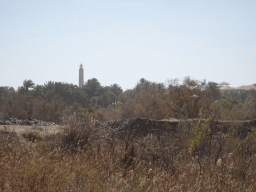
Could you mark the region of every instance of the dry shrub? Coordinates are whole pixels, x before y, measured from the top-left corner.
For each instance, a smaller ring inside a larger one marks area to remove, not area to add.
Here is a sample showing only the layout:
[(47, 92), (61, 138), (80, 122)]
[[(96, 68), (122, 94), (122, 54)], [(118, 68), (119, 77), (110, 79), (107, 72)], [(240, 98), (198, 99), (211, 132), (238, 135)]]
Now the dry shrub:
[[(209, 120), (205, 123), (195, 121), (193, 127), (188, 127), (187, 122), (182, 122), (174, 134), (160, 136), (152, 134), (138, 140), (131, 136), (126, 138), (133, 138), (129, 142), (116, 138), (105, 138), (101, 133), (101, 128), (94, 128), (94, 120), (87, 114), (83, 116), (74, 115), (65, 121), (65, 133), (55, 136), (49, 136), (41, 141), (28, 145), (22, 141), (19, 142), (19, 137), (3, 131), (0, 134), (0, 191), (7, 191), (256, 191), (255, 161), (256, 153), (256, 132), (255, 128), (243, 141), (235, 136), (232, 131), (224, 134), (215, 132)], [(8, 140), (8, 138), (16, 138), (16, 140)]]
[(237, 103), (234, 113), (233, 118), (237, 120), (244, 120), (253, 119), (253, 115), (250, 105), (246, 104), (248, 105), (240, 103), (238, 105)]
[(31, 116), (33, 104), (33, 98), (31, 95), (25, 94), (26, 95), (20, 94), (16, 94), (8, 98), (7, 105), (6, 104), (3, 108), (4, 113), (5, 111), (6, 118), (15, 117), (21, 119), (27, 119)]
[(38, 132), (30, 131), (25, 133), (24, 134), (23, 132), (22, 137), (28, 140), (29, 141), (35, 142), (36, 141), (42, 141), (43, 138), (42, 137)]
[(239, 103), (239, 104), (235, 106), (236, 110), (234, 113), (234, 119), (242, 120), (255, 119), (256, 119), (256, 92), (254, 91), (252, 91), (250, 97), (248, 101), (243, 103)]
[(122, 115), (121, 117), (121, 109), (115, 109), (110, 107), (106, 109), (104, 108), (99, 109), (94, 112), (93, 116), (95, 119), (103, 122), (108, 121), (119, 119), (121, 119)]
[(165, 95), (165, 90), (158, 90), (155, 88), (153, 88), (149, 91), (143, 91), (140, 97), (138, 97), (137, 102), (137, 104), (134, 110), (134, 114), (137, 116), (154, 119), (163, 119), (172, 116), (172, 115), (170, 110), (166, 110), (168, 107), (167, 101)]
[(212, 104), (212, 106), (215, 106), (215, 110), (216, 118), (219, 119), (224, 119), (228, 120), (232, 119), (239, 120), (251, 120), (256, 118), (255, 113), (256, 115), (256, 96), (255, 91), (251, 91), (247, 93), (248, 97), (245, 101), (241, 99), (241, 95), (237, 94), (224, 94), (222, 99)]
[(38, 126), (32, 126), (31, 130), (32, 128), (32, 130), (42, 132), (43, 130), (43, 128)]
[(94, 122), (95, 122), (92, 116), (84, 111), (81, 112), (68, 117), (65, 122), (64, 127), (65, 125), (64, 132), (64, 133), (60, 138), (62, 146), (70, 152), (73, 153), (77, 152), (77, 150), (86, 150), (89, 145), (90, 145), (89, 141), (91, 140), (92, 134), (94, 130), (93, 129)]
[(0, 119), (2, 120), (6, 120), (6, 116), (4, 112), (2, 111), (0, 111)]
[(48, 102), (44, 99), (39, 97), (35, 97), (30, 94), (20, 94), (18, 93), (9, 98), (7, 103), (8, 104), (3, 107), (3, 111), (4, 119), (12, 118), (25, 119), (33, 118), (34, 119), (39, 119), (47, 121), (53, 121), (57, 123), (60, 123), (61, 117), (63, 112), (65, 108), (65, 104), (64, 103), (59, 95), (55, 95), (51, 100), (52, 101)]
[(250, 103), (252, 107), (252, 110), (253, 118), (256, 119), (256, 91), (254, 91), (251, 96), (250, 99)]
[(39, 119), (47, 121), (52, 121), (57, 123), (61, 123), (61, 117), (63, 116), (63, 112), (65, 108), (65, 103), (64, 103), (62, 98), (57, 94), (50, 100), (52, 101), (48, 102), (44, 99), (39, 97), (34, 99), (34, 104), (32, 118), (35, 119)]
[(71, 129), (67, 129), (65, 130), (65, 134), (61, 137), (61, 141), (65, 149), (66, 148), (69, 152), (73, 153), (78, 151), (76, 150), (86, 150), (86, 147), (89, 145), (90, 131), (92, 131), (85, 128), (84, 130)]
[(3, 145), (5, 142), (9, 143), (18, 142), (18, 138), (17, 133), (13, 131), (9, 131), (5, 129), (6, 130), (0, 130), (0, 141)]
[(199, 111), (201, 110), (203, 114), (207, 117), (209, 117), (211, 102), (212, 104), (211, 91), (207, 87), (206, 81), (205, 81), (192, 80), (188, 77), (184, 79), (183, 84), (178, 84), (178, 82), (174, 82), (169, 85), (168, 90), (168, 95), (169, 103), (171, 103), (170, 107), (173, 112), (174, 112), (175, 118), (193, 118), (198, 117)]
[(120, 95), (120, 100), (122, 104), (122, 116), (123, 118), (127, 118), (135, 116), (134, 111), (137, 104), (136, 91), (137, 90), (129, 90), (127, 91), (123, 94)]
[(122, 103), (122, 117), (126, 118), (136, 116), (138, 116), (155, 119), (174, 118), (193, 118), (198, 117), (199, 111), (200, 109), (204, 113), (206, 117), (209, 117), (211, 113), (211, 103), (212, 105), (211, 91), (207, 87), (206, 81), (191, 80), (188, 76), (181, 85), (176, 82), (171, 83), (167, 89), (160, 90), (154, 87), (149, 90), (144, 90), (141, 94), (137, 94), (135, 90), (130, 90), (120, 95), (120, 100)]

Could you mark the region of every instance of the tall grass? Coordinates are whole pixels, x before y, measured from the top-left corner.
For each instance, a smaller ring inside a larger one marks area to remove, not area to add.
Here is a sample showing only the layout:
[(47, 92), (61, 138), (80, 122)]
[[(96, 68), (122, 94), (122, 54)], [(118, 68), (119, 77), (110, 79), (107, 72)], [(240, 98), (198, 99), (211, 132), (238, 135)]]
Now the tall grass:
[(128, 143), (121, 139), (103, 137), (101, 127), (95, 128), (95, 121), (88, 116), (80, 116), (76, 115), (66, 120), (64, 133), (45, 137), (41, 139), (28, 139), (33, 137), (20, 137), (14, 132), (0, 131), (0, 191), (256, 191), (256, 150), (255, 129), (243, 140), (237, 138), (231, 131), (225, 134), (213, 132), (210, 119), (204, 123), (196, 121), (191, 128), (185, 123), (181, 123), (176, 133), (161, 136), (149, 135), (140, 140), (132, 140)]

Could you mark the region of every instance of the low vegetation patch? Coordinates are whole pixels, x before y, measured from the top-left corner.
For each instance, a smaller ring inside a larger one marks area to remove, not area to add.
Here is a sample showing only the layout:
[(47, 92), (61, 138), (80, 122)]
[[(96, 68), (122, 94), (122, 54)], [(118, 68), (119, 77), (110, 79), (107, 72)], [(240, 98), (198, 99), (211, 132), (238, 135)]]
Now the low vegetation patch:
[(22, 137), (28, 140), (29, 141), (35, 142), (36, 141), (42, 141), (43, 139), (43, 137), (37, 132), (29, 131), (27, 132), (22, 134)]
[(0, 131), (0, 191), (7, 191), (199, 191), (256, 191), (256, 160), (256, 129), (252, 130), (244, 140), (235, 136), (232, 131), (225, 133), (212, 133), (210, 120), (200, 123), (200, 119), (190, 127), (185, 123), (181, 123), (176, 132), (159, 136), (160, 135), (149, 134), (139, 139), (133, 137), (132, 132), (127, 132), (127, 137), (104, 137), (102, 127), (94, 128), (94, 121), (89, 117), (74, 116), (67, 120), (65, 132), (43, 138), (37, 132), (29, 132), (22, 135), (26, 139), (35, 143), (31, 145), (21, 144), (16, 134), (6, 131)]
[[(186, 77), (181, 85), (173, 80), (166, 88), (165, 84), (150, 82), (142, 78), (133, 89), (123, 92), (121, 88), (116, 84), (104, 87), (95, 79), (88, 80), (85, 86), (81, 89), (73, 85), (55, 82), (49, 82), (45, 85), (32, 87), (33, 81), (24, 81), (24, 85), (16, 92), (9, 88), (1, 88), (0, 106), (1, 108), (0, 117), (11, 123), (10, 118), (22, 119), (27, 124), (25, 119), (40, 119), (61, 124), (61, 133), (48, 135), (45, 128), (36, 127), (34, 122), (30, 130), (20, 135), (10, 130), (5, 129), (0, 131), (0, 191), (130, 191), (256, 191), (256, 130), (255, 126), (256, 98), (255, 91), (247, 92), (242, 95), (226, 95), (220, 94), (216, 83), (193, 80)], [(174, 118), (179, 120), (168, 124), (160, 120)], [(234, 120), (252, 120), (246, 123), (239, 123)]]

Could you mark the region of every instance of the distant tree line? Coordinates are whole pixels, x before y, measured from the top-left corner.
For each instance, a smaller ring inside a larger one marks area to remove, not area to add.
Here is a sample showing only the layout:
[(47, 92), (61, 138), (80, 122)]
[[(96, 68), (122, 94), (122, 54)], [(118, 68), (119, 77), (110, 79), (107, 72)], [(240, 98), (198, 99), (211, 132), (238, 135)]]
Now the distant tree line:
[(237, 94), (239, 93), (222, 94), (220, 90), (215, 82), (210, 82), (195, 80), (185, 76), (181, 84), (178, 79), (171, 80), (165, 85), (161, 83), (150, 82), (142, 78), (133, 89), (125, 91), (119, 98), (122, 104), (122, 117), (138, 116), (156, 119), (173, 118), (197, 118), (200, 116), (206, 118), (210, 117), (218, 119), (227, 118), (244, 119), (249, 119), (256, 118), (256, 92), (252, 90)]
[(249, 91), (239, 94), (221, 94), (216, 82), (212, 82), (200, 81), (185, 77), (181, 84), (177, 79), (169, 81), (166, 84), (154, 82), (141, 78), (133, 88), (124, 92), (118, 84), (113, 84), (109, 86), (102, 86), (100, 82), (95, 78), (89, 79), (81, 89), (76, 85), (65, 83), (49, 81), (41, 85), (37, 85), (31, 80), (24, 80), (22, 85), (16, 91), (11, 87), (0, 87), (0, 119), (7, 119), (11, 117), (22, 119), (27, 119), (32, 118), (50, 121), (60, 122), (64, 114), (68, 114), (76, 112), (84, 112), (93, 113), (95, 118), (101, 120), (106, 120), (136, 116), (158, 119), (169, 118), (196, 118), (200, 113), (207, 117), (221, 118), (225, 113), (227, 117), (231, 112), (235, 118), (241, 119), (256, 118), (256, 96), (255, 91)]
[(109, 86), (102, 86), (96, 78), (92, 78), (94, 79), (89, 79), (81, 89), (76, 85), (65, 83), (49, 81), (42, 85), (37, 85), (31, 80), (23, 80), (23, 86), (19, 87), (16, 92), (13, 87), (0, 87), (0, 108), (2, 111), (1, 117), (4, 118), (14, 117), (23, 119), (34, 118), (42, 119), (47, 120), (59, 120), (60, 114), (67, 109), (72, 112), (77, 110), (80, 108), (89, 108), (92, 110), (94, 110), (102, 107), (105, 108), (112, 104), (113, 108), (119, 100), (119, 96), (123, 91), (121, 87), (117, 84), (113, 84)]

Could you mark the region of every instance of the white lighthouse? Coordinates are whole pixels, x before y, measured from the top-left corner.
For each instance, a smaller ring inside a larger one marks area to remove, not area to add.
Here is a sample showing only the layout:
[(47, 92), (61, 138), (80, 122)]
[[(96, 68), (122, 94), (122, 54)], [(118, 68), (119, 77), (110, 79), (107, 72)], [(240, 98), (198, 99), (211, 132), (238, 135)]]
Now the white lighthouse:
[(81, 63), (79, 71), (79, 88), (82, 88), (84, 83), (84, 73), (83, 66)]

